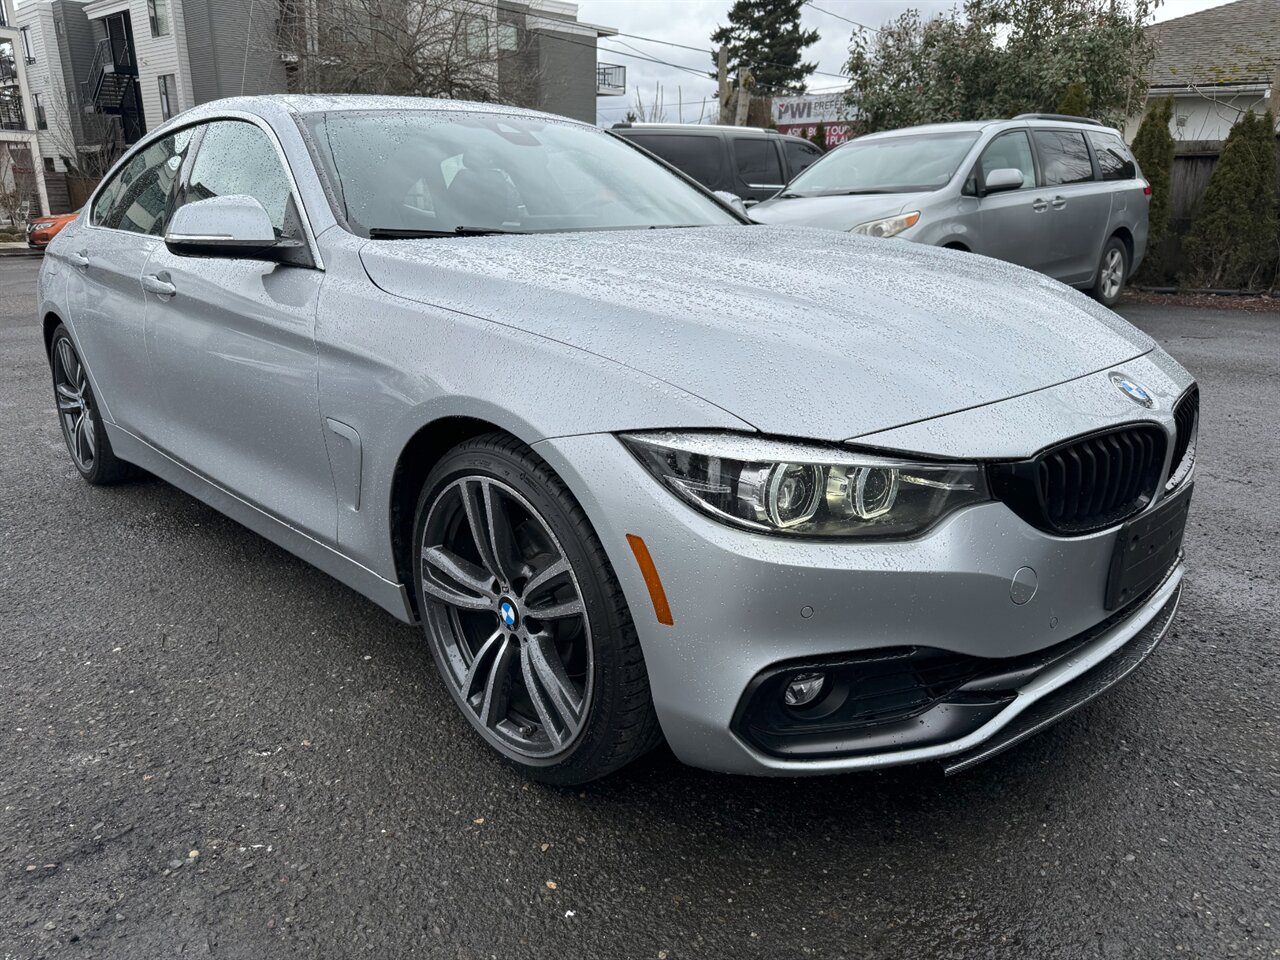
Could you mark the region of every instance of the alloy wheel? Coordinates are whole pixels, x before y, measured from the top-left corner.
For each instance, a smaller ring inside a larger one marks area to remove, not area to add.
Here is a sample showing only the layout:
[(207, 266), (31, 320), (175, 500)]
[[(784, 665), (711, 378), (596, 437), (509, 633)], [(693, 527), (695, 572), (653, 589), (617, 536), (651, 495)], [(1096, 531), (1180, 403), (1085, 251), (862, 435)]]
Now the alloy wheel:
[(1119, 294), (1124, 278), (1124, 256), (1122, 251), (1113, 247), (1107, 251), (1104, 257), (1101, 272), (1101, 288), (1104, 298), (1110, 300)]
[(424, 619), (447, 681), (474, 726), (501, 751), (525, 762), (554, 761), (570, 748), (586, 725), (593, 673), (591, 634), (582, 592), (568, 556), (545, 519), (511, 486), (493, 477), (472, 474), (455, 480), (439, 492), (428, 510), (419, 551), (419, 575), (426, 606)]
[(97, 441), (92, 394), (85, 371), (69, 338), (63, 336), (55, 342), (53, 372), (59, 418), (68, 449), (79, 470), (87, 474), (92, 471), (97, 453)]

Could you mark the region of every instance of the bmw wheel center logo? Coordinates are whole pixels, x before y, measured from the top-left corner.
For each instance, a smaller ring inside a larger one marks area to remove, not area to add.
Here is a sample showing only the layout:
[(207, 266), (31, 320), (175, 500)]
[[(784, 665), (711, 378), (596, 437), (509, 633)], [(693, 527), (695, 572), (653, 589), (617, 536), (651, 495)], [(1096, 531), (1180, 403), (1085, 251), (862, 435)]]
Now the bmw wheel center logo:
[(1128, 398), (1141, 405), (1150, 408), (1154, 406), (1155, 400), (1149, 391), (1138, 383), (1119, 374), (1111, 374), (1111, 380)]
[(516, 611), (512, 603), (508, 600), (503, 600), (500, 605), (499, 610), (499, 614), (504, 624), (509, 628), (514, 628), (517, 622), (517, 616)]

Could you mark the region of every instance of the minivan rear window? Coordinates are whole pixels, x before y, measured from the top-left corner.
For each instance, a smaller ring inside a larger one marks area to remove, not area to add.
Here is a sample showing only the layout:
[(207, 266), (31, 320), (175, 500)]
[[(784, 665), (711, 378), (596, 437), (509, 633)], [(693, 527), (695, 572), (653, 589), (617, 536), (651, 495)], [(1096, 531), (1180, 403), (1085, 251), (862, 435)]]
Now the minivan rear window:
[(653, 153), (705, 186), (713, 186), (719, 179), (721, 167), (719, 137), (713, 136), (665, 135), (633, 135), (628, 138), (637, 145)]
[(1103, 180), (1126, 180), (1135, 179), (1137, 175), (1135, 161), (1119, 137), (1113, 134), (1097, 133), (1091, 131), (1088, 135)]

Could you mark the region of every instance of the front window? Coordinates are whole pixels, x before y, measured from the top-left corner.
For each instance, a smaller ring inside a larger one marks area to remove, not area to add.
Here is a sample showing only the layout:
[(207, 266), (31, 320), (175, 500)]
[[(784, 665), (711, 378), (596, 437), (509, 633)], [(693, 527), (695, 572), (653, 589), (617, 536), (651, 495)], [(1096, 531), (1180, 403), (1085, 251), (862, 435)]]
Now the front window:
[(167, 36), (170, 31), (170, 19), (169, 0), (147, 0), (147, 5), (151, 36), (156, 37)]
[(322, 113), (305, 118), (323, 168), (333, 182), (336, 212), (357, 233), (374, 237), (451, 235), (473, 231), (527, 233), (736, 224), (740, 222), (721, 205), (630, 146), (595, 128), (553, 119), (480, 112), (395, 110)]
[(832, 151), (808, 168), (789, 185), (784, 197), (795, 197), (935, 191), (949, 183), (962, 164), (979, 135), (977, 131), (859, 138)]

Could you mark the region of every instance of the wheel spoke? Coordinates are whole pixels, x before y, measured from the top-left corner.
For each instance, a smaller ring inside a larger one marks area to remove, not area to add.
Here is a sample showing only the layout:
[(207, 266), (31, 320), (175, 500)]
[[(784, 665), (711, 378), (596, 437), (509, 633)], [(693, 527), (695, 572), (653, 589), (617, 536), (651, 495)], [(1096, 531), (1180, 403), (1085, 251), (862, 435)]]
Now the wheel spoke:
[(496, 600), (496, 586), (493, 575), (442, 546), (423, 548), (421, 556), (424, 564), (422, 580), (424, 592), (443, 602), (462, 609), (473, 610), (490, 610)]
[(88, 463), (91, 458), (91, 454), (86, 456), (85, 443), (85, 423), (87, 418), (86, 413), (82, 411), (77, 419), (73, 428), (73, 434), (74, 448), (75, 455), (82, 465)]
[(563, 619), (583, 615), (585, 610), (581, 599), (575, 595), (573, 598), (543, 607), (530, 606), (526, 608), (528, 615), (545, 620)]
[(532, 672), (547, 695), (551, 708), (556, 712), (567, 732), (575, 731), (581, 718), (583, 700), (565, 670), (555, 646), (554, 640), (547, 632), (531, 636), (525, 643)]
[(478, 711), (479, 717), (486, 727), (493, 727), (506, 717), (508, 705), (512, 663), (516, 653), (515, 646), (507, 636), (500, 631), (495, 631), (478, 650), (463, 681), (462, 690), (464, 699), (470, 702), (478, 695), (482, 695)]
[(78, 365), (72, 348), (69, 339), (63, 338), (58, 342), (58, 353), (64, 379), (69, 386), (77, 382)]
[(88, 452), (88, 456), (91, 461), (96, 454), (96, 429), (92, 418), (86, 410), (83, 416), (84, 424), (84, 437)]
[(571, 732), (572, 728), (568, 727), (563, 731), (557, 727), (557, 714), (547, 694), (542, 690), (532, 663), (531, 644), (527, 643), (521, 647), (520, 654), (521, 670), (527, 692), (538, 716), (544, 731), (553, 748), (558, 750), (566, 740), (566, 733)]
[(510, 584), (523, 572), (515, 539), (514, 527), (505, 503), (492, 484), (486, 483), (483, 487), (483, 497), (490, 550), (496, 564), (495, 571), (503, 582)]
[(494, 555), (487, 516), (485, 489), (487, 482), (480, 480), (466, 480), (461, 483), (459, 489), (470, 532), (484, 567), (496, 578), (501, 579), (503, 572)]
[(554, 581), (570, 572), (570, 567), (566, 558), (561, 557), (544, 565), (533, 574), (524, 586), (523, 598), (527, 604), (531, 603), (538, 593)]

